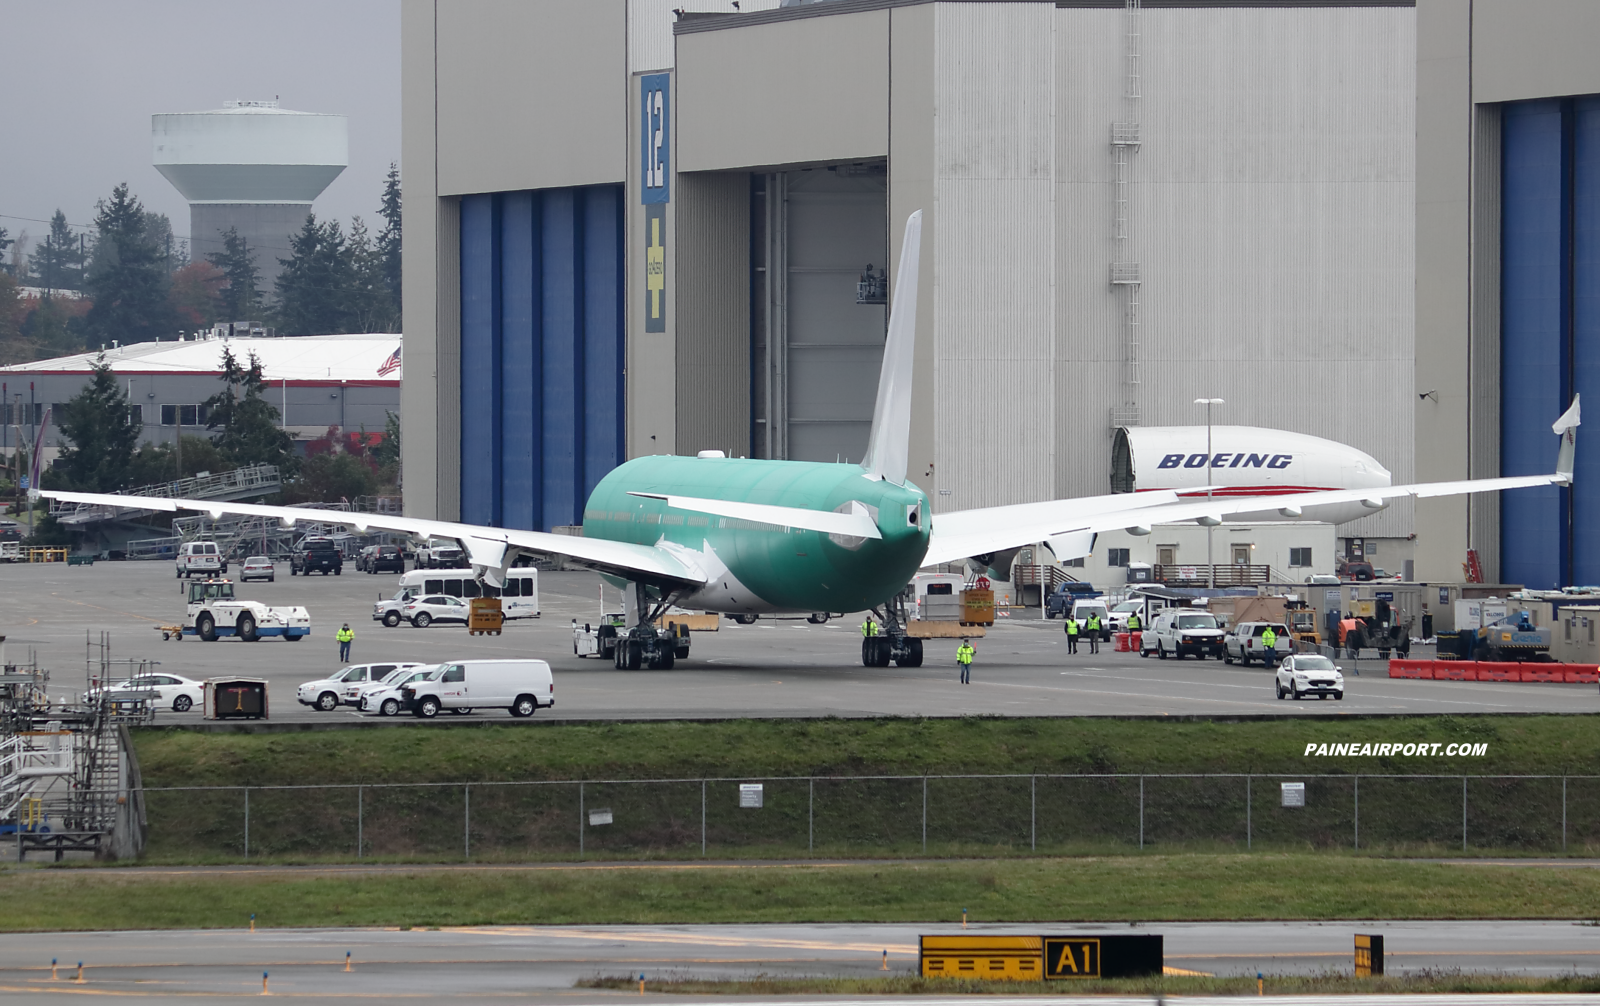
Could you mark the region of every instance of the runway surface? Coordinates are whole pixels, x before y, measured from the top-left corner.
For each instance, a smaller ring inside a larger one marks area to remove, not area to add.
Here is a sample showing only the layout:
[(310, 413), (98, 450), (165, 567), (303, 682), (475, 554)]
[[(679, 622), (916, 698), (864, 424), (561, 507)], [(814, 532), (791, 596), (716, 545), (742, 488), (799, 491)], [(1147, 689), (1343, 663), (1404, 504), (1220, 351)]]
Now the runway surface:
[[(7, 935), (0, 943), (0, 996), (10, 1003), (57, 1001), (64, 994), (206, 1001), (259, 994), (264, 970), (272, 994), (317, 1002), (350, 999), (483, 999), (581, 1004), (642, 1001), (639, 993), (576, 989), (574, 983), (584, 978), (646, 975), (646, 999), (690, 1006), (706, 997), (649, 995), (650, 982), (680, 977), (745, 978), (757, 975), (878, 977), (885, 949), (892, 973), (915, 973), (917, 938), (922, 934), (961, 932), (959, 925), (777, 925), (773, 926), (494, 926), (422, 931), (336, 930), (189, 931)], [(1600, 928), (1564, 922), (1347, 922), (1319, 923), (1209, 923), (1138, 926), (1052, 925), (973, 927), (968, 933), (1084, 934), (1137, 932), (1163, 935), (1168, 967), (1222, 975), (1349, 973), (1355, 932), (1384, 934), (1389, 974), (1444, 969), (1539, 976), (1600, 971)], [(1341, 997), (1324, 1001), (1376, 1003), (1378, 997)], [(79, 960), (85, 962), (84, 983), (73, 982)], [(55, 982), (49, 976), (52, 957), (62, 965)], [(932, 1004), (951, 1001), (919, 996), (911, 1002)], [(998, 1000), (1003, 1003), (1064, 1002), (1051, 1000)], [(1411, 996), (1402, 1001), (1420, 1005), (1431, 998)], [(719, 1004), (750, 1000), (712, 997)], [(1462, 996), (1432, 1001), (1464, 1002)]]
[[(158, 659), (162, 670), (197, 679), (228, 672), (264, 677), (269, 681), (272, 720), (323, 723), (377, 719), (349, 709), (320, 714), (294, 702), (295, 686), (339, 669), (333, 632), (345, 620), (355, 629), (354, 661), (413, 660), (428, 662), (473, 657), (541, 657), (553, 663), (557, 704), (534, 719), (604, 719), (944, 715), (1292, 715), (1316, 717), (1355, 714), (1586, 712), (1600, 710), (1600, 692), (1593, 686), (1391, 680), (1374, 672), (1348, 677), (1345, 701), (1277, 701), (1269, 671), (1190, 659), (1163, 661), (1113, 653), (1068, 655), (1059, 622), (1038, 620), (1037, 613), (1004, 619), (979, 641), (971, 686), (958, 684), (953, 641), (930, 641), (925, 666), (915, 669), (861, 667), (858, 616), (813, 626), (805, 621), (764, 619), (748, 627), (724, 620), (720, 632), (696, 634), (691, 658), (669, 672), (624, 672), (572, 653), (571, 623), (599, 620), (599, 577), (585, 572), (541, 574), (541, 619), (510, 623), (502, 636), (474, 637), (458, 626), (386, 628), (371, 619), (373, 600), (395, 592), (398, 577), (358, 574), (348, 565), (342, 577), (289, 577), (283, 565), (276, 583), (239, 584), (239, 595), (270, 603), (307, 605), (313, 616), (313, 636), (302, 642), (163, 642), (152, 627), (182, 620), (184, 586), (167, 563), (127, 562), (70, 568), (53, 564), (0, 566), (0, 633), (9, 636), (10, 661), (21, 662), (35, 649), (58, 695), (81, 692), (87, 683), (85, 639), (109, 629), (115, 659)], [(163, 710), (158, 723), (197, 723), (201, 715)], [(514, 722), (504, 710), (485, 710), (469, 719)], [(411, 716), (385, 722), (416, 725)]]

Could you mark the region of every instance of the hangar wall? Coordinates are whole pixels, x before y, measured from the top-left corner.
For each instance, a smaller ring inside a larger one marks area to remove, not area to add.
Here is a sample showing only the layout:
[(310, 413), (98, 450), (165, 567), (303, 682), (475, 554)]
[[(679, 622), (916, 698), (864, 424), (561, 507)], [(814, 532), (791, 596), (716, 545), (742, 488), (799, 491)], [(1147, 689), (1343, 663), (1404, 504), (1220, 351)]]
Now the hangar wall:
[[(1131, 401), (1145, 426), (1203, 423), (1195, 398), (1222, 397), (1218, 421), (1295, 430), (1344, 442), (1371, 453), (1404, 482), (1412, 478), (1415, 142), (1415, 11), (1408, 7), (1266, 7), (1146, 8), (1142, 15), (1141, 98), (1133, 109), (1126, 98), (1125, 12), (1065, 4), (1058, 11), (1058, 236), (1061, 387), (1057, 432), (1067, 443), (1055, 490), (1065, 496), (1107, 491), (1110, 412)], [(1123, 302), (1107, 280), (1114, 259), (1111, 122), (1142, 119), (1129, 187), (1129, 256), (1139, 269), (1141, 384), (1126, 386)], [(1341, 529), (1340, 534), (1401, 538), (1416, 529), (1408, 505), (1399, 504)]]
[[(1588, 236), (1600, 194), (1588, 151), (1600, 72), (1589, 51), (1600, 32), (1600, 6), (1576, 0), (1529, 4), (1506, 0), (1418, 0), (1418, 392), (1444, 389), (1417, 402), (1417, 451), (1429, 478), (1461, 478), (1548, 471), (1556, 448), (1549, 427), (1570, 394), (1592, 384), (1595, 333), (1584, 324), (1600, 282)], [(1417, 565), (1419, 576), (1454, 577), (1467, 548), (1478, 549), (1487, 580), (1542, 586), (1600, 581), (1600, 539), (1591, 531), (1600, 506), (1580, 475), (1576, 487), (1474, 497), (1469, 504), (1430, 500), (1419, 509), (1431, 531)], [(1579, 472), (1600, 453), (1579, 437)]]

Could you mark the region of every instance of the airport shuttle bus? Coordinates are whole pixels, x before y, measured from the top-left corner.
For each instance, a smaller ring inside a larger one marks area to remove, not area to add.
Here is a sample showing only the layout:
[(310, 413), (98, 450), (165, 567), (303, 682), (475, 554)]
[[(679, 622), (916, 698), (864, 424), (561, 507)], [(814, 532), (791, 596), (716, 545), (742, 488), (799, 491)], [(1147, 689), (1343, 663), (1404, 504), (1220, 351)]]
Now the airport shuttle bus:
[(422, 569), (403, 574), (400, 580), (400, 588), (415, 596), (442, 595), (461, 598), (498, 597), (502, 598), (502, 612), (505, 619), (539, 617), (538, 570), (532, 566), (508, 569), (504, 588), (497, 588), (476, 578), (472, 569)]

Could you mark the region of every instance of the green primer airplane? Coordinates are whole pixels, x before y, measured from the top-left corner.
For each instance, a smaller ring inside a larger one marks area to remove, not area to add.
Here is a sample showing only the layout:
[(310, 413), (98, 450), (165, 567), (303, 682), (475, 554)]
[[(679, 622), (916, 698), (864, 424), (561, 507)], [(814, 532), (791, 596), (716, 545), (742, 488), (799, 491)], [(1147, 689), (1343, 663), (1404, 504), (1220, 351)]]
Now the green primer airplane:
[[(138, 507), (155, 510), (191, 510), (275, 517), (287, 528), (301, 521), (457, 540), (482, 579), (497, 587), (518, 557), (532, 554), (558, 556), (633, 589), (632, 623), (607, 644), (618, 667), (671, 667), (677, 642), (655, 620), (671, 605), (737, 615), (875, 610), (885, 622), (885, 634), (863, 641), (864, 664), (920, 666), (922, 641), (906, 636), (901, 592), (919, 567), (976, 557), (982, 560), (1037, 542), (1047, 542), (1060, 560), (1087, 555), (1098, 532), (1119, 529), (1147, 535), (1152, 524), (1191, 521), (1213, 526), (1229, 516), (1274, 510), (1291, 519), (1313, 505), (1359, 502), (1375, 511), (1389, 500), (1571, 483), (1578, 398), (1552, 428), (1561, 439), (1555, 473), (1547, 475), (1263, 496), (1185, 497), (1166, 490), (1037, 502), (931, 515), (927, 495), (907, 478), (921, 212), (907, 219), (867, 454), (859, 465), (727, 458), (710, 451), (698, 457), (655, 456), (632, 459), (605, 476), (587, 499), (581, 537), (393, 516), (238, 503), (137, 497)], [(130, 497), (45, 490), (38, 495), (84, 506), (126, 506)]]

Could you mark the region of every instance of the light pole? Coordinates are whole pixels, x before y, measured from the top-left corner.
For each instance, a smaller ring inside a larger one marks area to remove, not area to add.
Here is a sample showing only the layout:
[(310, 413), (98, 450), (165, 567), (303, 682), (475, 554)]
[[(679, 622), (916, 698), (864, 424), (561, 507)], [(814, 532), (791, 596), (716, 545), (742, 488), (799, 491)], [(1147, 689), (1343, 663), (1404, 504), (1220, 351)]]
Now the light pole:
[[(1214, 456), (1212, 449), (1212, 406), (1225, 404), (1225, 400), (1218, 398), (1202, 398), (1195, 400), (1194, 404), (1206, 406), (1207, 449), (1205, 462), (1208, 503), (1213, 496), (1212, 471)], [(1215, 590), (1215, 570), (1213, 558), (1213, 532), (1214, 524), (1207, 523), (1207, 557), (1209, 589)]]

